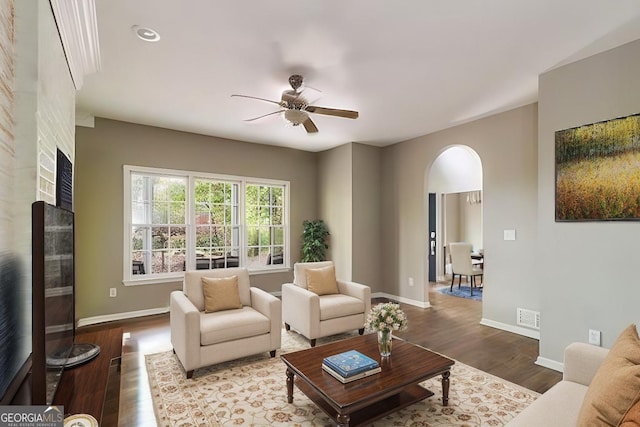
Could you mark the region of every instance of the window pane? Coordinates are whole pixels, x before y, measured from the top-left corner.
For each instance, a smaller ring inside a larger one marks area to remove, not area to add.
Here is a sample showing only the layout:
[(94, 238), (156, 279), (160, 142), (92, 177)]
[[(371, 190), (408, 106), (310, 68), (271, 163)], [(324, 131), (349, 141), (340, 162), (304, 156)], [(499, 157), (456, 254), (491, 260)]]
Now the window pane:
[(152, 251), (152, 273), (156, 274), (161, 273), (165, 273), (169, 272), (170, 261), (169, 250), (163, 250), (161, 251)]
[(194, 199), (197, 205), (204, 202), (210, 202), (211, 183), (207, 181), (199, 180), (195, 180), (195, 190)]
[(283, 223), (283, 209), (278, 207), (275, 207), (271, 209), (271, 224), (276, 225), (282, 225)]
[(211, 190), (210, 200), (214, 203), (220, 204), (224, 203), (225, 197), (224, 199), (225, 187), (224, 183), (216, 182), (217, 183), (213, 183)]
[(170, 205), (170, 224), (186, 224), (186, 209), (185, 202), (172, 202)]
[(161, 202), (153, 201), (152, 224), (168, 224), (168, 212), (169, 204), (166, 202)]
[(186, 201), (186, 187), (182, 181), (177, 179), (170, 179), (168, 183), (168, 190), (169, 196), (168, 200), (174, 202), (178, 201), (182, 201), (182, 202)]
[(196, 226), (196, 248), (209, 248), (211, 245), (211, 231), (209, 226)]
[(144, 184), (146, 181), (142, 175), (132, 174), (131, 177), (131, 200), (140, 202), (145, 200), (144, 195)]
[(255, 258), (258, 256), (259, 250), (257, 247), (249, 247), (247, 250), (247, 257), (250, 259)]
[(246, 186), (245, 195), (245, 201), (247, 205), (252, 205), (254, 206), (258, 204), (258, 187), (254, 185), (248, 185)]
[(148, 241), (147, 236), (149, 232), (149, 227), (138, 227), (134, 226), (132, 229), (131, 249), (136, 250), (149, 249), (145, 242)]
[(184, 252), (178, 251), (170, 251), (169, 253), (170, 257), (169, 262), (169, 268), (171, 272), (180, 272), (185, 270), (185, 257)]
[(223, 226), (224, 234), (224, 246), (228, 248), (232, 247), (232, 228), (229, 226), (225, 226), (224, 228)]
[(209, 212), (204, 212), (206, 213), (197, 213), (195, 217), (195, 224), (198, 225), (207, 225), (212, 223), (211, 218), (211, 216)]
[(268, 225), (271, 223), (270, 216), (271, 213), (269, 208), (267, 207), (264, 207), (260, 208), (260, 224), (264, 225)]
[(255, 207), (247, 207), (246, 210), (246, 224), (251, 226), (260, 224), (259, 223), (259, 209)]
[(260, 186), (259, 189), (259, 204), (262, 206), (268, 206), (270, 203), (270, 188), (265, 186)]
[(265, 227), (263, 226), (259, 228), (259, 242), (261, 246), (266, 246), (270, 245), (271, 241), (270, 231), (270, 227)]
[(229, 225), (232, 224), (232, 210), (230, 206), (228, 205), (225, 209), (224, 217), (225, 223), (225, 224)]
[(211, 210), (212, 214), (212, 220), (214, 224), (216, 224), (220, 225), (225, 224), (225, 220), (224, 213), (225, 208), (224, 205), (215, 205), (217, 206), (213, 206)]
[(147, 223), (146, 216), (146, 204), (142, 202), (132, 202), (131, 212), (132, 216), (132, 223), (135, 224)]
[(168, 247), (168, 227), (152, 227), (151, 231), (152, 237), (152, 249), (156, 250), (157, 249), (164, 249)]
[(168, 185), (168, 180), (160, 177), (154, 177), (156, 178), (151, 178), (153, 199), (155, 201), (168, 201), (169, 199)]
[(257, 246), (259, 242), (258, 229), (257, 227), (247, 227), (247, 244), (250, 246)]
[(181, 249), (182, 251), (186, 250), (186, 227), (170, 227), (169, 243), (169, 247), (173, 249)]
[(272, 187), (272, 206), (283, 206), (284, 202), (283, 192), (283, 188), (279, 186), (276, 186)]
[(279, 245), (283, 245), (284, 243), (284, 228), (282, 227), (272, 227), (273, 239), (273, 244)]

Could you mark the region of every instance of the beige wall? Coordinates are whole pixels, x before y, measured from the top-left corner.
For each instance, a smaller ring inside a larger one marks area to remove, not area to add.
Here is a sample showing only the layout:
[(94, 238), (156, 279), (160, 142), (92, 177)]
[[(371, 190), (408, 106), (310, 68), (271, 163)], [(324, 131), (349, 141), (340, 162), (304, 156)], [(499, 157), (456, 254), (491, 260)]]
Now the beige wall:
[(345, 280), (352, 280), (352, 273), (353, 261), (352, 256), (353, 210), (353, 172), (352, 168), (353, 158), (353, 144), (346, 144), (318, 154), (318, 196), (319, 204), (318, 219), (325, 221), (330, 233), (328, 244), (327, 259), (333, 260), (336, 267), (336, 274), (338, 278)]
[(373, 292), (383, 291), (382, 271), (385, 266), (386, 262), (382, 257), (382, 250), (384, 243), (381, 236), (383, 226), (381, 220), (382, 197), (381, 188), (381, 148), (354, 143), (352, 149), (353, 178), (352, 231), (352, 281), (368, 284)]
[(640, 313), (638, 306), (640, 291), (635, 268), (640, 260), (638, 246), (640, 222), (609, 222), (555, 223), (555, 131), (614, 118), (640, 113), (640, 40), (631, 43), (545, 73), (539, 78), (539, 119), (538, 227), (539, 243), (536, 270), (542, 298), (540, 355), (543, 359), (562, 361), (563, 348), (572, 341), (587, 341), (589, 328), (602, 331), (603, 346), (610, 347), (623, 328), (632, 323), (640, 324)]
[(461, 241), (468, 242), (473, 245), (473, 250), (477, 251), (483, 248), (482, 245), (482, 204), (470, 204), (467, 200), (468, 192), (460, 193), (458, 198), (460, 215), (459, 220), (460, 227)]
[[(386, 147), (382, 154), (383, 174), (382, 184), (384, 201), (382, 211), (383, 234), (385, 267), (383, 271), (385, 290), (389, 293), (414, 300), (428, 301), (427, 287), (426, 230), (427, 219), (426, 204), (429, 168), (438, 155), (450, 146), (467, 145), (477, 152), (482, 163), (483, 177), (483, 241), (487, 264), (485, 279), (486, 286), (483, 303), (484, 317), (503, 325), (516, 325), (516, 307), (539, 308), (538, 283), (533, 279), (536, 238), (537, 156), (537, 105), (533, 104), (453, 128)], [(518, 241), (503, 241), (503, 229), (517, 229)], [(414, 278), (415, 286), (408, 286), (409, 277)]]
[(380, 190), (381, 176), (381, 148), (354, 143), (350, 143), (319, 153), (318, 161), (319, 176), (318, 180), (319, 210), (319, 217), (326, 222), (331, 233), (327, 258), (335, 261), (338, 278), (366, 284), (372, 288), (372, 292), (382, 291), (381, 262), (381, 194)]
[(467, 242), (472, 244), (474, 252), (482, 248), (482, 204), (471, 204), (467, 202), (467, 196), (471, 193), (467, 192), (460, 193), (448, 193), (443, 195), (446, 203), (445, 210), (445, 225), (446, 233), (443, 241), (446, 246), (451, 242)]
[[(75, 205), (76, 217), (76, 241), (77, 317), (83, 318), (141, 311), (167, 307), (170, 291), (181, 288), (182, 283), (132, 286), (123, 286), (122, 281), (123, 249), (123, 165), (133, 165), (257, 177), (290, 181), (291, 262), (299, 261), (303, 220), (316, 217), (317, 211), (316, 154), (308, 152), (229, 140), (97, 118), (95, 128), (76, 127)], [(270, 273), (252, 276), (252, 283), (270, 292), (279, 292), (282, 283), (292, 280), (292, 273)], [(119, 295), (115, 298), (109, 298), (110, 287), (116, 287)]]

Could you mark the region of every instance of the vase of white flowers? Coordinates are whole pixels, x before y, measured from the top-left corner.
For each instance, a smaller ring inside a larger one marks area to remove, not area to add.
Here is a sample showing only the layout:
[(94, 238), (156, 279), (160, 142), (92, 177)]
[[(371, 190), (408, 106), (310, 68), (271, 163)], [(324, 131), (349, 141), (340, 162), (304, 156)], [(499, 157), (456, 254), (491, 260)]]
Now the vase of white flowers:
[(369, 311), (365, 324), (366, 329), (378, 332), (378, 343), (381, 356), (386, 357), (390, 356), (392, 348), (392, 335), (394, 330), (400, 331), (407, 330), (408, 322), (406, 315), (400, 308), (399, 304), (390, 303), (382, 303), (375, 306)]

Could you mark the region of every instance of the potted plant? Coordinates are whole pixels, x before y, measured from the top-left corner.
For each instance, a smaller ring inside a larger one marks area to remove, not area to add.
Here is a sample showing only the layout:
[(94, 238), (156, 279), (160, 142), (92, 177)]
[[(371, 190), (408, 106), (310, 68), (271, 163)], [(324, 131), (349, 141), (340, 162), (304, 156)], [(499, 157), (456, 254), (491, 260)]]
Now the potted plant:
[(330, 234), (327, 227), (323, 220), (305, 220), (303, 223), (302, 262), (316, 262), (325, 260), (325, 250), (329, 248), (326, 242), (326, 238)]

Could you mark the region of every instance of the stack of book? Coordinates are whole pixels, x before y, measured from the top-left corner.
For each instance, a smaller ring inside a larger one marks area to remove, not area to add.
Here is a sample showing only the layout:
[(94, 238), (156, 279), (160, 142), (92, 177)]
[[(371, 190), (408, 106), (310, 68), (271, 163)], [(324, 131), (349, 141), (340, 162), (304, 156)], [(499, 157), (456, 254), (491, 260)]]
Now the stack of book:
[(352, 350), (327, 357), (323, 359), (322, 368), (328, 373), (343, 383), (347, 383), (359, 379), (381, 372), (381, 368), (377, 361), (355, 350)]

